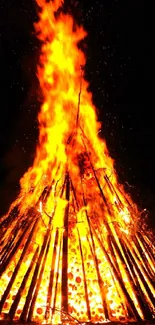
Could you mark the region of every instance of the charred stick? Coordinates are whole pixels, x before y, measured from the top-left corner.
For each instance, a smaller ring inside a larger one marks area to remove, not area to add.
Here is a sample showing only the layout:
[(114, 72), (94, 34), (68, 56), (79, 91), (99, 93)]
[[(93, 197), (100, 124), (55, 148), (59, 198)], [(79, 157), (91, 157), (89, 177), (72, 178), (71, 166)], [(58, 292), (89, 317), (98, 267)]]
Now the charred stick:
[[(91, 161), (90, 156), (87, 149), (86, 145), (83, 138), (82, 139), (87, 155), (88, 159), (89, 159), (90, 165), (94, 175), (97, 185), (99, 189), (104, 202), (107, 207), (107, 208), (110, 214), (110, 212), (109, 207), (105, 196), (100, 185), (99, 181), (97, 177), (96, 172)], [(84, 134), (83, 130), (82, 131)]]
[(34, 264), (36, 261), (36, 260), (38, 253), (39, 247), (37, 247), (35, 252), (33, 256), (29, 267), (24, 277), (19, 289), (18, 288), (18, 292), (14, 300), (9, 312), (10, 319), (13, 320), (16, 310), (22, 295), (23, 291), (24, 290), (30, 274), (34, 266)]
[(62, 309), (67, 312), (68, 312), (68, 228), (69, 210), (70, 191), (70, 182), (68, 172), (66, 175), (66, 200), (68, 201), (67, 205), (65, 209), (64, 218), (64, 230), (63, 234), (62, 253), (62, 277), (63, 279), (61, 288), (62, 300)]
[(117, 193), (116, 190), (113, 185), (110, 181), (108, 176), (106, 175), (105, 174), (104, 178), (107, 183), (110, 190), (112, 194), (115, 194), (117, 199), (119, 202), (121, 206), (122, 208), (123, 206), (123, 204), (121, 200), (120, 199), (120, 198)]
[(137, 248), (139, 253), (144, 267), (146, 272), (147, 272), (147, 274), (150, 278), (150, 273), (153, 277), (154, 275), (154, 273), (152, 268), (150, 264), (146, 255), (146, 251), (144, 247), (145, 246), (140, 245), (139, 241), (137, 237), (138, 236), (135, 236), (135, 240), (136, 248)]
[(20, 245), (22, 242), (26, 234), (29, 229), (32, 222), (30, 223), (28, 223), (28, 226), (27, 224), (25, 228), (22, 232), (20, 236), (19, 234), (20, 237), (18, 239), (11, 252), (10, 251), (10, 254), (8, 250), (8, 254), (7, 258), (3, 264), (0, 270), (0, 277), (2, 274), (6, 269), (8, 265), (11, 261), (17, 250), (19, 249)]
[(102, 303), (103, 308), (105, 317), (107, 319), (109, 319), (110, 313), (106, 299), (106, 295), (104, 286), (104, 282), (103, 281), (100, 273), (97, 259), (95, 249), (94, 238), (93, 241), (93, 248), (91, 245), (89, 238), (87, 238), (89, 243), (89, 245), (94, 262), (96, 270), (97, 276), (98, 281), (101, 295)]
[(80, 110), (80, 103), (81, 99), (82, 85), (82, 77), (83, 75), (82, 70), (81, 68), (81, 72), (80, 85), (80, 89), (78, 97), (78, 107), (76, 121), (76, 127), (78, 127), (79, 118)]
[[(8, 229), (8, 225), (14, 220), (14, 216), (17, 215), (19, 210), (18, 211), (19, 206), (18, 204), (10, 211), (9, 215), (6, 215), (3, 220), (2, 220), (0, 224), (1, 234), (0, 238), (2, 238), (4, 234), (6, 228), (7, 229)], [(3, 230), (4, 227), (4, 232)]]
[[(118, 264), (116, 253), (112, 244), (111, 240), (111, 236), (108, 236), (107, 241), (108, 239), (108, 245), (111, 257), (112, 262), (114, 265), (117, 271), (117, 273), (123, 284), (124, 286), (124, 283), (122, 275), (120, 271), (119, 262)], [(133, 313), (132, 314), (130, 306), (127, 302), (126, 307), (129, 317), (132, 317)], [(119, 281), (118, 284), (120, 284)], [(117, 290), (118, 292), (118, 287)], [(113, 275), (113, 272), (112, 273)], [(120, 297), (120, 294), (119, 295)], [(126, 299), (125, 300), (126, 302)]]
[(87, 309), (88, 319), (91, 320), (90, 303), (89, 305), (88, 292), (87, 283), (85, 269), (84, 263), (84, 259), (83, 254), (81, 241), (79, 231), (77, 228), (79, 243), (80, 251), (82, 264), (82, 268), (84, 281), (85, 294), (86, 302)]
[(46, 247), (43, 260), (39, 275), (39, 277), (37, 281), (37, 285), (36, 285), (32, 300), (29, 311), (28, 317), (28, 321), (31, 321), (33, 316), (33, 312), (34, 310), (35, 304), (38, 294), (42, 278), (44, 271), (46, 261), (49, 250), (51, 237), (50, 234), (50, 232), (48, 231), (46, 243)]
[(121, 273), (119, 272), (118, 271), (118, 270), (111, 260), (102, 243), (100, 239), (97, 235), (95, 230), (92, 225), (92, 228), (94, 235), (96, 238), (101, 248), (102, 249), (107, 261), (109, 264), (115, 277), (118, 282), (123, 295), (126, 302), (132, 312), (132, 313), (136, 320), (141, 320), (141, 318), (127, 290), (122, 279), (119, 274)]
[(139, 231), (138, 235), (138, 239), (140, 242), (142, 246), (143, 246), (147, 253), (153, 264), (154, 266), (155, 264), (155, 257), (152, 251), (152, 248), (148, 243), (145, 238), (145, 236), (142, 236), (142, 235)]
[(132, 254), (131, 251), (128, 251), (128, 253), (131, 259), (132, 263), (134, 263), (134, 266), (136, 271), (144, 286), (146, 291), (147, 292), (150, 299), (153, 305), (154, 307), (155, 305), (155, 299), (151, 290), (150, 287), (149, 287), (145, 277), (143, 273), (142, 273), (134, 259)]
[(152, 316), (150, 310), (148, 306), (148, 304), (146, 304), (146, 302), (144, 298), (144, 293), (141, 287), (141, 284), (138, 277), (137, 278), (137, 273), (135, 267), (134, 268), (135, 262), (134, 265), (130, 255), (130, 249), (127, 248), (127, 245), (125, 248), (126, 251), (125, 252), (126, 258), (128, 261), (129, 266), (131, 271), (134, 278), (135, 283), (136, 283), (139, 296), (142, 301), (144, 312), (145, 310), (145, 319), (148, 319), (148, 316), (151, 320), (152, 318)]
[(139, 281), (137, 277), (137, 273), (135, 271), (135, 266), (137, 266), (135, 259), (130, 257), (132, 256), (130, 247), (128, 248), (122, 241), (122, 246), (123, 252), (128, 263), (130, 272), (132, 275), (133, 280), (136, 286), (137, 290), (138, 297), (140, 302), (144, 317), (146, 319), (150, 318), (151, 315), (150, 310), (146, 304), (143, 298), (144, 294), (140, 286), (140, 285)]
[[(23, 231), (26, 226), (26, 224), (23, 225), (20, 219), (20, 222), (18, 222), (15, 228), (13, 228), (7, 237), (8, 238), (9, 236), (10, 240), (11, 241), (7, 241), (7, 242), (3, 248), (2, 247), (1, 253), (2, 255), (0, 264), (4, 264), (7, 259), (9, 254), (10, 254), (14, 247), (14, 246), (16, 243), (18, 239), (18, 238)], [(27, 221), (27, 226), (28, 224), (30, 225), (33, 223), (29, 221), (28, 223)]]
[(44, 237), (42, 246), (41, 247), (40, 253), (36, 262), (36, 264), (32, 279), (29, 289), (26, 299), (25, 304), (23, 308), (23, 310), (21, 314), (20, 319), (22, 321), (27, 321), (27, 316), (30, 306), (31, 302), (33, 297), (34, 291), (37, 285), (38, 275), (42, 262), (44, 254), (46, 249), (47, 241), (49, 233), (49, 229), (48, 228)]
[[(153, 287), (154, 285), (155, 284), (150, 275), (151, 274), (148, 274), (143, 264), (144, 263), (140, 263), (142, 262), (140, 261), (136, 251), (134, 247), (133, 246), (132, 253), (132, 257), (135, 262), (136, 260), (136, 267), (138, 264), (138, 267), (141, 273), (144, 275), (145, 279), (147, 279)], [(130, 244), (127, 238), (124, 238), (124, 240), (126, 243), (129, 248), (130, 246)], [(130, 252), (131, 254), (131, 250), (130, 248)]]
[[(116, 242), (113, 238), (112, 236), (111, 238), (112, 242), (119, 258), (122, 264), (122, 266), (124, 266), (125, 264), (124, 270), (128, 279), (130, 283), (130, 285), (132, 289), (132, 291), (133, 291), (138, 303), (140, 310), (141, 308), (141, 312), (143, 315), (145, 319), (146, 314), (145, 316), (145, 311), (143, 307), (144, 307), (143, 305), (143, 301), (142, 301), (140, 296), (137, 293), (137, 289), (130, 272), (129, 271), (126, 266), (126, 262), (123, 256), (121, 251)], [(123, 251), (124, 249), (123, 250), (124, 247), (124, 243), (122, 242), (121, 244), (121, 238), (120, 241), (121, 245)], [(121, 270), (120, 268), (120, 272), (121, 274)]]
[(58, 280), (59, 276), (60, 260), (62, 248), (62, 234), (60, 234), (59, 245), (59, 249), (58, 260), (58, 264), (57, 268), (56, 277), (55, 282), (56, 280), (55, 289), (54, 297), (53, 301), (52, 316), (52, 318), (54, 314), (56, 309), (56, 300), (57, 296)]
[[(25, 256), (27, 250), (30, 243), (35, 230), (36, 225), (37, 221), (36, 221), (33, 226), (28, 237), (26, 241), (21, 255), (17, 264), (10, 280), (8, 284), (6, 289), (3, 294), (0, 302), (0, 312), (1, 312), (6, 299), (7, 299), (7, 297), (15, 280), (16, 277), (22, 262)], [(24, 232), (24, 236), (26, 233), (27, 232)], [(23, 240), (23, 237), (22, 238)]]
[(51, 306), (52, 294), (54, 279), (54, 274), (56, 258), (57, 249), (58, 241), (58, 229), (56, 229), (55, 238), (54, 247), (52, 257), (51, 269), (50, 274), (49, 284), (48, 288), (47, 301), (45, 315), (45, 319), (48, 319), (49, 317), (49, 311)]
[[(96, 253), (94, 239), (92, 230), (89, 216), (88, 215), (87, 211), (85, 212), (88, 225), (91, 239), (92, 245), (93, 246), (91, 246), (89, 238), (88, 239), (89, 245), (94, 261), (96, 269), (99, 284), (100, 292), (101, 292), (102, 304), (104, 310), (105, 318), (107, 319), (109, 318), (108, 307), (107, 303), (106, 302), (106, 297), (105, 293), (104, 284), (100, 274), (97, 258)], [(86, 202), (84, 194), (84, 190), (83, 193), (83, 198), (84, 206), (86, 206)], [(82, 180), (81, 178), (81, 180), (81, 185), (83, 189)]]
[(1, 257), (0, 263), (1, 265), (6, 261), (8, 257), (8, 253), (13, 249), (13, 247), (16, 237), (18, 237), (18, 232), (15, 232), (15, 233), (14, 237), (12, 234), (12, 237), (10, 233), (10, 237), (11, 237), (10, 239), (3, 248), (1, 252), (2, 256)]
[(120, 188), (119, 186), (119, 191), (124, 198), (130, 208), (133, 210), (133, 207), (128, 199), (124, 194)]

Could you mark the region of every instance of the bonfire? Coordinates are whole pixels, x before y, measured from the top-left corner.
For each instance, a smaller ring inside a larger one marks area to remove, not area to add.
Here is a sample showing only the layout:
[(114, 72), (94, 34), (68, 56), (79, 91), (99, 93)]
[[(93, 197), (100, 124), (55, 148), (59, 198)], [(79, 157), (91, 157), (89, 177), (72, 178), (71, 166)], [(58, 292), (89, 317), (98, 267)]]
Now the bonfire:
[(64, 13), (62, 0), (47, 1), (43, 0), (35, 0), (40, 9), (38, 21), (35, 25), (36, 34), (42, 45), (37, 72), (43, 99), (38, 117), (39, 125), (39, 143), (37, 147), (33, 166), (29, 168), (20, 181), (21, 189), (18, 197), (12, 204), (7, 214), (1, 218), (0, 223), (0, 320), (27, 322), (31, 321), (42, 324), (85, 323), (102, 323), (108, 321), (136, 321), (155, 318), (155, 248), (149, 234), (142, 225), (141, 213), (119, 183), (114, 166), (114, 162), (109, 155), (105, 140), (99, 137), (100, 124), (97, 119), (96, 109), (92, 101), (92, 95), (88, 90), (88, 83), (84, 77), (85, 55), (79, 47), (79, 42), (86, 37), (86, 33), (82, 27), (77, 25), (72, 16)]

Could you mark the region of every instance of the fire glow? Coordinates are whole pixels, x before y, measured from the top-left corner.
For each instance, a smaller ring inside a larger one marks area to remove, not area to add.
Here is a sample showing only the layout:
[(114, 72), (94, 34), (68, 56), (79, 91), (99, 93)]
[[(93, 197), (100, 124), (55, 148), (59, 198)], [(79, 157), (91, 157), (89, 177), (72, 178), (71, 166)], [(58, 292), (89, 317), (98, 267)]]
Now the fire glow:
[(91, 322), (120, 321), (152, 319), (155, 315), (155, 289), (154, 284), (155, 268), (154, 247), (148, 237), (141, 229), (140, 213), (120, 184), (118, 183), (113, 161), (109, 156), (105, 141), (97, 136), (101, 126), (97, 119), (96, 110), (92, 102), (92, 96), (88, 90), (88, 84), (83, 75), (83, 69), (86, 60), (83, 52), (79, 49), (78, 44), (87, 35), (82, 27), (77, 26), (71, 16), (63, 13), (61, 9), (56, 13), (63, 3), (59, 0), (48, 2), (44, 0), (35, 0), (40, 8), (39, 21), (35, 25), (37, 37), (43, 42), (37, 72), (44, 100), (38, 116), (40, 132), (39, 141), (33, 166), (28, 170), (20, 181), (21, 189), (18, 199), (11, 205), (9, 212), (1, 219), (0, 266), (0, 314), (1, 319), (32, 321), (44, 324), (59, 324), (68, 320), (69, 324), (76, 322)]

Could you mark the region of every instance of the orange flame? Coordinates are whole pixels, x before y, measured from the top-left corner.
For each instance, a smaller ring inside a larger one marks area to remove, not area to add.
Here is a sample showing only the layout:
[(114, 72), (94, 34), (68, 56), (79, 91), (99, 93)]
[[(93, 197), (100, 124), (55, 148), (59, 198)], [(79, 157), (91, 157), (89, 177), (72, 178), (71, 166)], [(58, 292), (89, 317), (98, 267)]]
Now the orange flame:
[[(7, 250), (7, 238), (13, 238), (15, 229), (19, 231), (12, 244), (16, 246), (23, 233), (22, 227), (30, 217), (29, 228), (24, 228), (26, 240), (30, 236), (29, 242), (22, 241), (2, 277), (0, 287), (3, 302), (0, 307), (4, 314), (8, 314), (11, 319), (32, 320), (47, 323), (52, 320), (52, 324), (58, 324), (67, 316), (64, 312), (81, 321), (101, 322), (107, 319), (119, 320), (139, 317), (145, 319), (141, 301), (136, 293), (133, 274), (135, 274), (149, 306), (153, 310), (152, 302), (146, 288), (142, 283), (141, 276), (145, 277), (149, 291), (154, 292), (153, 286), (136, 244), (130, 245), (130, 239), (134, 240), (145, 253), (146, 259), (150, 266), (150, 273), (155, 269), (150, 256), (139, 237), (132, 239), (137, 230), (138, 210), (118, 183), (113, 161), (109, 156), (105, 141), (100, 139), (98, 134), (101, 124), (97, 121), (96, 110), (92, 101), (92, 95), (88, 90), (88, 83), (83, 76), (83, 70), (86, 60), (84, 53), (79, 49), (78, 43), (85, 38), (87, 34), (82, 27), (76, 25), (72, 17), (61, 11), (55, 14), (62, 5), (62, 1), (56, 0), (48, 3), (44, 0), (35, 0), (40, 8), (39, 20), (35, 25), (37, 36), (42, 42), (40, 61), (38, 68), (38, 77), (44, 100), (39, 113), (39, 141), (33, 166), (28, 170), (20, 181), (21, 187), (20, 195), (11, 207), (8, 215), (3, 218), (4, 224), (14, 209), (18, 205), (18, 217), (11, 219), (10, 227), (6, 227), (3, 245)], [(129, 263), (133, 256), (139, 266), (132, 271)], [(5, 296), (4, 292), (6, 287), (11, 289), (9, 294)], [(132, 255), (126, 252), (122, 247), (130, 250)], [(129, 301), (133, 309), (133, 314), (129, 306)], [(4, 258), (4, 266), (8, 260)], [(67, 299), (64, 294), (66, 289)], [(63, 286), (66, 280), (66, 288)]]

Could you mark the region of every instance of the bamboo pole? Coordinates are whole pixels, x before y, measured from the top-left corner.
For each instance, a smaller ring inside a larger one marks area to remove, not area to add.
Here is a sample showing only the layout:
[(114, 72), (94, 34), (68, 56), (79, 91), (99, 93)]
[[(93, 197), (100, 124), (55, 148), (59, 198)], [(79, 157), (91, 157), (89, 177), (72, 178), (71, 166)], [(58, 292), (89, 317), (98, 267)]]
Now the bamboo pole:
[(119, 191), (124, 198), (128, 205), (131, 209), (133, 211), (134, 210), (133, 207), (127, 197), (125, 196), (120, 187), (119, 186)]
[(84, 262), (83, 252), (82, 249), (82, 245), (80, 237), (80, 234), (78, 228), (77, 229), (78, 237), (79, 241), (79, 245), (81, 257), (82, 265), (83, 277), (84, 283), (85, 295), (86, 301), (87, 311), (88, 319), (90, 322), (91, 318), (91, 314), (89, 301), (88, 294), (87, 282), (86, 277)]
[[(11, 224), (12, 229), (9, 234), (6, 234), (5, 236), (6, 244), (4, 240), (3, 243), (1, 243), (2, 248), (0, 254), (1, 254), (1, 258), (0, 262), (1, 266), (5, 262), (7, 258), (14, 246), (17, 241), (18, 238), (23, 231), (23, 230), (26, 226), (26, 224), (22, 224), (20, 219), (20, 223), (19, 221), (13, 229), (13, 227)], [(27, 226), (28, 224), (30, 225), (32, 223), (28, 222), (27, 221)], [(9, 237), (9, 241), (8, 239)]]
[(144, 293), (142, 287), (141, 289), (141, 284), (137, 275), (137, 273), (139, 277), (139, 275), (135, 267), (135, 262), (134, 265), (130, 255), (130, 249), (126, 246), (125, 245), (125, 250), (124, 255), (125, 253), (126, 258), (128, 261), (129, 266), (132, 273), (132, 275), (137, 286), (138, 295), (140, 296), (145, 310), (145, 315), (146, 315), (145, 319), (148, 319), (148, 315), (151, 320), (152, 318), (152, 312), (148, 306), (148, 305), (145, 299), (145, 291), (146, 292), (148, 296), (151, 303), (152, 303), (148, 294), (146, 290), (146, 288)]
[[(116, 266), (111, 260), (102, 243), (100, 239), (97, 235), (95, 230), (91, 223), (92, 230), (101, 248), (102, 249), (108, 263), (111, 268), (112, 271), (118, 282), (123, 295), (125, 300), (128, 307), (132, 312), (132, 314), (135, 318), (135, 320), (140, 321), (142, 320), (141, 317), (138, 312), (124, 284), (123, 280), (120, 276), (120, 272), (118, 272), (118, 268)], [(113, 253), (112, 254), (113, 256)]]
[(56, 309), (56, 302), (58, 287), (59, 270), (60, 266), (60, 259), (62, 251), (62, 235), (60, 232), (59, 237), (60, 237), (59, 240), (59, 245), (58, 243), (59, 248), (58, 259), (58, 263), (56, 275), (55, 284), (55, 289), (53, 303), (52, 313), (52, 317), (51, 317), (52, 319)]
[[(130, 274), (132, 271), (134, 281), (137, 289), (137, 294), (139, 298), (142, 308), (144, 316), (144, 319), (151, 319), (152, 317), (152, 313), (151, 313), (149, 308), (144, 299), (144, 294), (142, 290), (138, 279), (136, 273), (136, 272), (138, 273), (138, 275), (140, 275), (138, 272), (137, 271), (138, 269), (137, 266), (137, 262), (132, 255), (131, 249), (129, 245), (129, 248), (124, 242), (124, 245), (121, 239), (122, 248), (125, 256), (128, 262), (128, 263), (130, 270)], [(140, 279), (142, 278), (139, 276)], [(143, 283), (143, 280), (142, 281)]]
[(29, 310), (28, 317), (27, 319), (29, 321), (27, 322), (32, 321), (33, 315), (34, 310), (36, 301), (38, 294), (42, 278), (44, 271), (45, 265), (47, 258), (47, 257), (49, 250), (51, 237), (50, 234), (50, 229), (47, 230), (49, 230), (47, 235), (46, 246), (43, 260), (40, 271), (39, 276), (37, 280), (37, 282), (34, 293), (33, 292), (33, 296)]
[[(86, 145), (83, 138), (82, 139), (85, 149), (86, 153), (89, 160), (92, 171), (93, 171), (94, 177), (96, 181), (97, 185), (99, 189), (104, 202), (110, 214), (110, 212), (109, 207), (105, 196), (100, 185), (99, 181), (97, 177), (96, 172), (91, 161), (90, 156), (87, 149)], [(83, 130), (82, 130), (84, 137), (86, 137)]]
[(155, 256), (154, 256), (151, 248), (148, 244), (145, 239), (145, 235), (144, 237), (139, 231), (138, 234), (138, 239), (140, 242), (142, 246), (143, 246), (151, 260), (153, 264), (154, 266), (155, 264)]
[[(146, 254), (145, 250), (143, 246), (141, 246), (136, 235), (134, 237), (135, 244), (138, 251), (140, 255), (143, 266), (145, 268), (145, 272), (146, 272), (148, 277), (150, 278), (151, 276), (151, 280), (153, 280), (154, 274), (153, 270), (150, 263), (149, 262), (147, 257)], [(155, 284), (155, 281), (153, 281), (154, 282)], [(141, 248), (143, 247), (143, 249)]]
[(56, 257), (58, 242), (58, 229), (56, 229), (54, 245), (52, 257), (52, 260), (50, 274), (49, 284), (48, 288), (47, 299), (46, 305), (45, 318), (47, 321), (49, 318), (50, 311), (51, 305), (52, 295), (54, 280), (54, 273), (55, 269)]
[(1, 255), (0, 264), (3, 265), (7, 259), (8, 257), (8, 253), (10, 253), (10, 252), (13, 248), (15, 240), (18, 236), (18, 231), (15, 231), (13, 235), (11, 237), (11, 233), (10, 235), (11, 239), (8, 241), (7, 242), (4, 247), (3, 247), (1, 251)]
[(104, 178), (107, 183), (110, 190), (112, 194), (115, 194), (117, 199), (118, 200), (121, 207), (122, 208), (123, 208), (123, 204), (121, 200), (120, 199), (120, 198), (117, 193), (116, 190), (113, 185), (110, 181), (109, 177), (106, 175), (105, 174)]
[(69, 209), (70, 191), (70, 184), (69, 175), (67, 171), (66, 178), (66, 197), (65, 197), (68, 202), (66, 208), (65, 207), (64, 220), (64, 230), (63, 234), (62, 253), (62, 284), (61, 288), (62, 302), (62, 309), (66, 312), (68, 312), (68, 229)]
[[(96, 269), (99, 286), (102, 300), (102, 304), (104, 312), (105, 318), (108, 319), (109, 317), (108, 307), (106, 301), (106, 297), (105, 293), (104, 284), (102, 279), (100, 273), (98, 265), (98, 263), (95, 250), (95, 245), (93, 236), (91, 228), (90, 221), (88, 216), (87, 211), (85, 211), (86, 219), (88, 224), (90, 236), (91, 237), (92, 247), (91, 246), (91, 245), (88, 237), (89, 246), (91, 251), (95, 266)], [(74, 187), (73, 185), (71, 181), (71, 183), (73, 192), (75, 199), (75, 201), (77, 205), (78, 211), (79, 209), (79, 207), (76, 195), (76, 192)], [(86, 201), (83, 188), (82, 177), (81, 180), (81, 184), (83, 196), (83, 203), (86, 208)]]
[[(5, 230), (7, 230), (10, 222), (11, 224), (14, 219), (14, 216), (18, 215), (18, 210), (19, 206), (17, 204), (10, 212), (8, 216), (7, 214), (5, 219), (1, 221), (0, 226), (1, 231), (0, 238), (1, 239), (3, 238)], [(3, 230), (4, 227), (4, 232)]]
[[(140, 262), (139, 257), (134, 246), (132, 244), (132, 254), (134, 259), (136, 263), (139, 267), (140, 271), (142, 272), (145, 278), (146, 279), (149, 281), (153, 288), (155, 285), (155, 280), (153, 279), (152, 278), (149, 271), (149, 273), (148, 273), (144, 265), (143, 258), (142, 259)], [(126, 241), (130, 247), (130, 244), (127, 238), (123, 240)], [(136, 248), (138, 248), (137, 245)], [(135, 244), (136, 246), (136, 243)], [(146, 262), (147, 264), (147, 261)]]
[[(146, 279), (145, 275), (144, 275), (135, 261), (132, 254), (130, 250), (128, 250), (128, 253), (133, 264), (134, 264), (134, 268), (135, 268), (137, 273), (143, 284), (143, 286), (144, 286), (147, 293), (153, 305), (154, 307), (155, 305), (155, 299), (151, 290), (150, 289), (150, 288), (146, 280)], [(152, 312), (149, 316), (149, 319), (152, 319)], [(148, 316), (146, 315), (145, 314), (145, 319), (147, 319), (146, 317)]]
[[(131, 276), (131, 274), (127, 268), (126, 266), (126, 262), (115, 240), (111, 236), (111, 240), (113, 244), (119, 258), (121, 262), (122, 266), (123, 267), (130, 284), (132, 290), (135, 296), (137, 301), (142, 314), (144, 314), (143, 315), (144, 320), (147, 316), (146, 310), (140, 295), (137, 294), (137, 288)], [(121, 246), (123, 250), (124, 246), (123, 242), (122, 241)], [(135, 264), (136, 264), (134, 260), (131, 261)], [(120, 268), (120, 272), (121, 274), (121, 270)], [(119, 268), (119, 263), (118, 266)]]
[[(126, 315), (128, 314), (129, 317), (130, 315), (131, 310), (127, 308), (129, 307), (125, 305), (124, 301), (121, 300), (123, 300), (120, 292), (119, 291), (119, 285), (115, 277), (114, 276), (113, 272), (112, 272), (110, 268), (110, 271), (113, 281), (114, 284), (117, 292), (117, 294), (120, 300), (120, 303), (124, 312), (124, 315)], [(128, 318), (125, 316), (124, 316), (124, 318)], [(132, 318), (132, 315), (131, 316)]]
[[(126, 290), (125, 284), (124, 286), (124, 282), (120, 269), (117, 259), (116, 253), (112, 244), (111, 240), (111, 236), (109, 234), (107, 237), (108, 246), (110, 253), (110, 257), (113, 264), (114, 265), (118, 275), (121, 280), (122, 283)], [(131, 317), (131, 318), (133, 317), (133, 313), (131, 308), (129, 304), (127, 303), (126, 306), (126, 308), (129, 318)], [(116, 281), (118, 284), (119, 285), (121, 284), (119, 283), (121, 282), (117, 281), (117, 277), (115, 275), (115, 273), (112, 272), (112, 274), (114, 274), (114, 278), (116, 278)], [(128, 296), (123, 295), (125, 299), (123, 299), (127, 302)], [(120, 294), (121, 296), (121, 291)]]
[(14, 318), (15, 313), (22, 295), (23, 291), (25, 288), (30, 274), (33, 268), (35, 263), (36, 263), (36, 260), (38, 255), (39, 247), (37, 247), (35, 251), (30, 264), (28, 269), (26, 273), (18, 290), (18, 293), (17, 293), (12, 305), (9, 312), (9, 316), (10, 320), (13, 320)]
[[(20, 221), (15, 229), (12, 229), (12, 233), (14, 237), (14, 242), (13, 240), (11, 247), (8, 243), (8, 247), (6, 247), (5, 255), (3, 257), (3, 262), (1, 259), (1, 265), (2, 265), (0, 269), (0, 276), (1, 276), (3, 272), (4, 272), (14, 255), (18, 249), (27, 231), (31, 226), (34, 220), (34, 218), (29, 218), (27, 222), (23, 223)], [(37, 216), (35, 214), (35, 220)], [(18, 232), (19, 230), (19, 234)]]
[(6, 260), (5, 261), (2, 265), (0, 269), (0, 276), (4, 273), (10, 263), (13, 258), (15, 254), (19, 248), (26, 234), (29, 229), (28, 225), (23, 231), (16, 243), (11, 252), (10, 251), (10, 254), (8, 250), (8, 255)]
[[(86, 211), (86, 217), (89, 229), (90, 236), (92, 244), (92, 248), (90, 242), (91, 241), (87, 241), (89, 242), (89, 246), (91, 250), (95, 265), (96, 269), (99, 286), (102, 300), (102, 304), (104, 312), (105, 318), (105, 319), (109, 319), (109, 315), (110, 309), (109, 311), (108, 305), (106, 301), (106, 296), (105, 292), (104, 283), (100, 274), (100, 272), (97, 259), (95, 246), (93, 234), (91, 226), (90, 219), (88, 215), (87, 210)], [(84, 190), (83, 193), (83, 201), (85, 208), (86, 206), (86, 201), (84, 193)], [(82, 179), (81, 180), (81, 184), (83, 190), (83, 188)]]
[(25, 304), (23, 308), (23, 310), (21, 314), (20, 319), (22, 321), (27, 321), (27, 317), (29, 310), (31, 302), (33, 297), (34, 291), (37, 285), (38, 278), (38, 274), (42, 263), (43, 258), (45, 253), (47, 242), (49, 230), (48, 228), (43, 239), (43, 241), (38, 258), (36, 264), (32, 279), (29, 289), (26, 299)]
[[(18, 262), (15, 268), (11, 278), (8, 284), (6, 289), (3, 294), (0, 303), (0, 311), (1, 313), (4, 304), (15, 280), (18, 273), (19, 269), (27, 251), (29, 245), (32, 239), (33, 235), (35, 231), (36, 225), (38, 220), (35, 220), (34, 224), (32, 225), (32, 229), (30, 229), (30, 231), (29, 235), (26, 240), (24, 247)], [(22, 240), (26, 234), (26, 232), (24, 232), (24, 236), (22, 236)], [(21, 243), (18, 243), (17, 248), (17, 250), (20, 244)], [(26, 231), (28, 230), (27, 228)]]
[(92, 242), (92, 247), (89, 239), (90, 238), (87, 238), (91, 252), (94, 262), (96, 270), (98, 282), (101, 296), (103, 311), (104, 309), (104, 315), (106, 320), (110, 319), (110, 310), (108, 306), (108, 304), (106, 300), (106, 294), (104, 286), (105, 285), (103, 280), (101, 276), (99, 268), (96, 254), (94, 242), (94, 239), (92, 240), (93, 237), (91, 238)]

